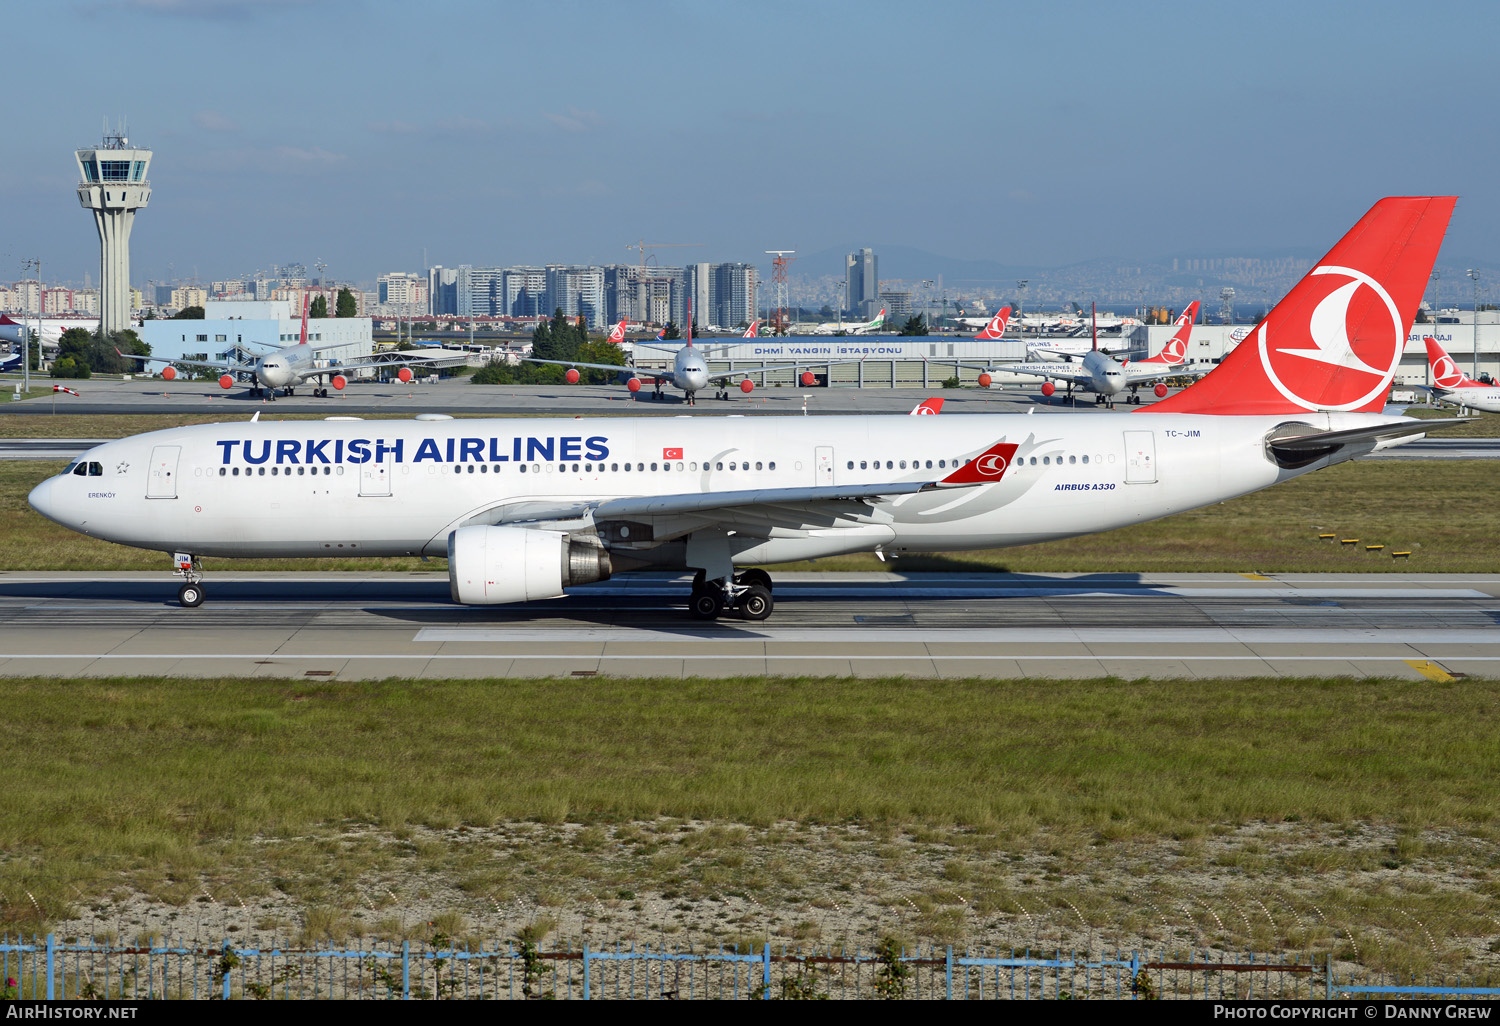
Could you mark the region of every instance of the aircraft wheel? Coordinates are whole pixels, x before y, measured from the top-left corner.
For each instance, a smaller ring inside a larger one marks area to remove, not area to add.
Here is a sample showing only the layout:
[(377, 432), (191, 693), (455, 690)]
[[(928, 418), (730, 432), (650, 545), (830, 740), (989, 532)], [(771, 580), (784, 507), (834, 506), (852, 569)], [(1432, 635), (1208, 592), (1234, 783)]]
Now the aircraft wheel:
[(757, 585), (769, 592), (773, 592), (773, 585), (771, 577), (766, 571), (756, 568), (744, 570), (737, 578), (737, 582), (746, 586)]
[(184, 607), (193, 608), (202, 604), (205, 594), (201, 585), (196, 583), (185, 583), (179, 589), (178, 596), (180, 604)]
[(774, 600), (770, 591), (758, 584), (750, 586), (741, 598), (738, 608), (745, 619), (759, 621), (767, 619), (774, 609)]
[(690, 615), (695, 619), (709, 621), (717, 619), (723, 611), (724, 605), (723, 597), (715, 590), (706, 590), (695, 591), (690, 598), (689, 607)]

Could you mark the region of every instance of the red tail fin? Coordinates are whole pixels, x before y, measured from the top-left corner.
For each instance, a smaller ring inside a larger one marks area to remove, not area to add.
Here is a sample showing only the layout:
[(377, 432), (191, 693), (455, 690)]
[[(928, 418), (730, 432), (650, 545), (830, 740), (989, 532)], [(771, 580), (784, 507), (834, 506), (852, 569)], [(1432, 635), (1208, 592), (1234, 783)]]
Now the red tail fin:
[(1177, 366), (1185, 361), (1192, 328), (1200, 305), (1199, 301), (1193, 301), (1177, 320), (1178, 329), (1170, 340), (1165, 344), (1160, 352), (1140, 362), (1148, 364), (1163, 364), (1169, 366)]
[(1008, 306), (1001, 309), (975, 337), (976, 340), (993, 340), (1002, 338), (1004, 334), (1012, 308)]
[(1382, 407), (1456, 201), (1455, 197), (1391, 197), (1380, 200), (1287, 295), (1260, 324), (1217, 368), (1195, 385), (1152, 406), (1151, 411), (1226, 414), (1284, 414), (1312, 410), (1378, 412)]
[(1478, 386), (1480, 384), (1467, 377), (1435, 339), (1429, 336), (1424, 338), (1428, 358), (1434, 384), (1440, 388), (1447, 389)]
[(308, 339), (308, 306), (309, 294), (304, 291), (301, 326), (300, 345), (307, 345)]

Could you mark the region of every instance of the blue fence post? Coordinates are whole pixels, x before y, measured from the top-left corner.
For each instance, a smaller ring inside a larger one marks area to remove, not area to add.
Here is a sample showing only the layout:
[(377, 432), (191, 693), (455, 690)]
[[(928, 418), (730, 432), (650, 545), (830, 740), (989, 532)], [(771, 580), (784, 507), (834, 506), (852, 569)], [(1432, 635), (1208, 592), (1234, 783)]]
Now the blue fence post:
[(1325, 999), (1331, 1001), (1333, 997), (1333, 978), (1332, 953), (1330, 952), (1327, 957), (1325, 966), (1326, 970), (1325, 976), (1326, 980), (1326, 986)]
[(410, 1000), (409, 974), (410, 960), (410, 944), (409, 940), (405, 940), (402, 947), (403, 989), (403, 1000)]
[(946, 978), (947, 1000), (951, 1001), (953, 998), (953, 948), (951, 944), (946, 948)]
[(582, 947), (583, 991), (583, 999), (586, 1001), (590, 1000), (590, 980), (589, 949), (586, 940)]
[(771, 954), (769, 944), (769, 939), (768, 937), (763, 946), (763, 1000), (770, 1000), (771, 965)]
[(49, 1001), (54, 1000), (54, 986), (55, 946), (55, 935), (49, 932), (46, 936), (46, 996)]
[(1131, 1000), (1138, 1000), (1139, 997), (1138, 992), (1137, 981), (1139, 974), (1139, 955), (1138, 951), (1133, 950), (1130, 963), (1130, 974)]
[(232, 970), (228, 962), (228, 957), (231, 953), (231, 945), (229, 939), (224, 939), (222, 949), (224, 958), (221, 964), (224, 976), (222, 994), (222, 999), (226, 1001), (231, 999)]

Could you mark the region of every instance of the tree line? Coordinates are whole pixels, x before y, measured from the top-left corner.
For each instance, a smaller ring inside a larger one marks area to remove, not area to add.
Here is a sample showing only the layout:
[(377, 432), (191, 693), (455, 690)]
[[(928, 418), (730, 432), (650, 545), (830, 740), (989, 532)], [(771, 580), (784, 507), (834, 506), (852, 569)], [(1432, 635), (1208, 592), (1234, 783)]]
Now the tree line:
[[(558, 307), (550, 320), (537, 325), (532, 334), (533, 357), (540, 359), (574, 362), (625, 365), (625, 352), (619, 346), (589, 334), (585, 318), (568, 319)], [(476, 371), (470, 380), (477, 384), (564, 384), (567, 366), (524, 363), (514, 366), (497, 363), (491, 364)], [(592, 384), (604, 384), (615, 380), (617, 372), (580, 368), (581, 382)]]

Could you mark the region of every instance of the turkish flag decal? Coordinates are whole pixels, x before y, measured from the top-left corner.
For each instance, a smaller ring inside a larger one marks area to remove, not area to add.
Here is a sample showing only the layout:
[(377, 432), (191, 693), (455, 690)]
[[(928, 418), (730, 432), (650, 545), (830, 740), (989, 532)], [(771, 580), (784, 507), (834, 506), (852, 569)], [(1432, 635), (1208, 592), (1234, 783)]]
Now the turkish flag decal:
[(684, 458), (684, 452), (683, 448), (663, 448), (663, 459), (674, 460), (680, 460)]

